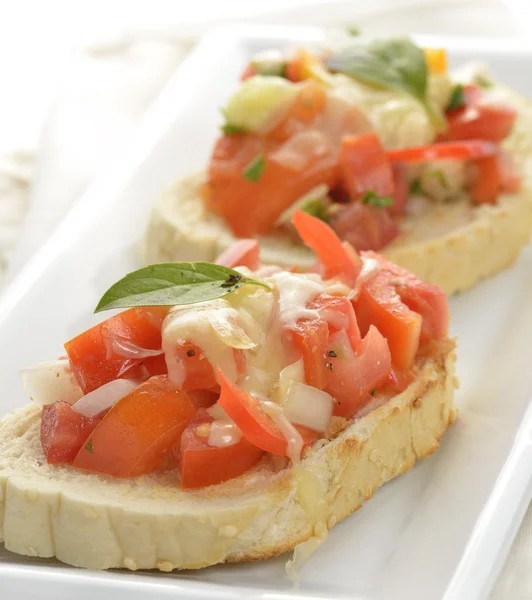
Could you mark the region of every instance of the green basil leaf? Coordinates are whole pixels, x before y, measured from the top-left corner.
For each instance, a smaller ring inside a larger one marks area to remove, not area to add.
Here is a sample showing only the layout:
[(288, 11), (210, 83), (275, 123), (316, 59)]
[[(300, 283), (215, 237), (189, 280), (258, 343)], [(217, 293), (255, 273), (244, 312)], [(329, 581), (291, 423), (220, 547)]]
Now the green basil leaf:
[(390, 206), (394, 203), (394, 199), (391, 197), (384, 197), (380, 196), (372, 190), (367, 190), (361, 199), (361, 203), (362, 202), (376, 208), (385, 208)]
[(477, 74), (474, 78), (474, 83), (479, 86), (485, 89), (488, 89), (493, 87), (493, 82), (484, 76), (480, 74)]
[(246, 129), (242, 127), (228, 123), (224, 123), (220, 128), (222, 132), (226, 135), (231, 135), (233, 134), (238, 135), (246, 133)]
[(262, 152), (257, 155), (257, 156), (252, 162), (247, 165), (243, 172), (243, 177), (247, 180), (253, 182), (258, 182), (262, 175), (265, 168), (264, 156)]
[(435, 125), (441, 129), (444, 125), (443, 118), (431, 105), (427, 98), (428, 72), (424, 51), (408, 38), (395, 38), (388, 40), (375, 40), (366, 46), (358, 45), (352, 46), (331, 57), (325, 61), (325, 65), (333, 72), (339, 72), (373, 86), (406, 92), (421, 102)]
[(463, 88), (462, 84), (458, 84), (453, 87), (449, 101), (446, 110), (455, 110), (464, 106), (465, 106), (466, 102)]
[(356, 25), (352, 24), (353, 25), (349, 25), (346, 29), (346, 33), (351, 36), (355, 37), (360, 36), (362, 32), (360, 28)]
[(166, 306), (192, 304), (222, 297), (234, 291), (247, 284), (257, 285), (270, 289), (267, 285), (259, 281), (246, 277), (237, 271), (227, 267), (206, 262), (176, 262), (152, 265), (130, 273), (112, 286), (103, 296), (96, 307), (95, 312), (112, 309), (146, 306)]

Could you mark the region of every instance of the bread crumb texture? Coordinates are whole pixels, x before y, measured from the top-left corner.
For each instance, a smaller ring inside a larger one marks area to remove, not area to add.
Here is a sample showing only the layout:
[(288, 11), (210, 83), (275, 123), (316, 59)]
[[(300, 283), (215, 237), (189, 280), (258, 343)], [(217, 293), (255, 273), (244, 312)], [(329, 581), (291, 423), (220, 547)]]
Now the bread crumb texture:
[(285, 468), (278, 471), (263, 465), (227, 483), (200, 490), (187, 492), (180, 490), (172, 473), (121, 480), (83, 473), (66, 466), (51, 466), (46, 463), (40, 445), (40, 408), (30, 404), (9, 414), (0, 421), (0, 538), (8, 550), (27, 556), (56, 557), (67, 564), (94, 569), (195, 569), (226, 561), (237, 562), (267, 558), (289, 550), (335, 524), (363, 505), (383, 483), (409, 470), (417, 460), (435, 451), (444, 432), (454, 419), (454, 345), (448, 344), (439, 357), (425, 361), (418, 377), (405, 391), (342, 430), (336, 437), (307, 454), (298, 468)]
[[(528, 242), (532, 228), (532, 103), (505, 87), (497, 85), (497, 97), (502, 101), (510, 103), (518, 110), (518, 117), (512, 133), (502, 145), (511, 152), (523, 177), (523, 185), (519, 194), (503, 194), (496, 205), (473, 206), (466, 200), (446, 204), (436, 203), (422, 217), (406, 219), (402, 225), (404, 232), (383, 251), (391, 260), (415, 273), (427, 283), (440, 285), (448, 294), (470, 288), (481, 279), (489, 276), (510, 265)], [(180, 180), (167, 189), (153, 209), (144, 242), (144, 259), (147, 264), (177, 260), (214, 260), (219, 253), (234, 241), (233, 235), (217, 215), (205, 211), (199, 192), (206, 175), (203, 171)], [(287, 236), (272, 235), (260, 237), (262, 261), (267, 263), (308, 267), (316, 260), (313, 253)]]

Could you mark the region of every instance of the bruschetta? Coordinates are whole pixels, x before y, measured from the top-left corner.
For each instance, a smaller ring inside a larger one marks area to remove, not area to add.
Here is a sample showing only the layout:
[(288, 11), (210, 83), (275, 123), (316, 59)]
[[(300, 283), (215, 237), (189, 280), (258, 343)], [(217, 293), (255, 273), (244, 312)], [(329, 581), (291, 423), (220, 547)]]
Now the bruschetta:
[(455, 345), (448, 337), (448, 308), (445, 293), (372, 251), (357, 253), (347, 242), (342, 243), (327, 224), (299, 210), (292, 217), (293, 226), (319, 258), (310, 272), (261, 264), (256, 240), (240, 240), (219, 257), (217, 263), (165, 263), (140, 269), (110, 287), (96, 309), (125, 309), (65, 343), (66, 357), (22, 371), (23, 382), (33, 402), (0, 419), (0, 538), (11, 551), (30, 556), (55, 557), (68, 564), (95, 569), (195, 569), (219, 563), (263, 559), (295, 548), (295, 558), (307, 555), (327, 537), (328, 530), (371, 498), (378, 486), (409, 470), (420, 459), (435, 451), (444, 432), (456, 417), (453, 404)]
[(145, 258), (148, 263), (170, 260), (187, 260), (192, 250), (205, 260), (211, 260), (238, 237), (258, 237), (264, 263), (310, 266), (315, 254), (301, 244), (289, 222), (296, 207), (328, 222), (343, 240), (349, 241), (357, 250), (377, 250), (431, 284), (438, 284), (448, 293), (464, 290), (512, 263), (528, 240), (532, 225), (532, 170), (527, 166), (532, 156), (532, 108), (528, 101), (489, 78), (484, 69), (471, 69), (449, 73), (445, 50), (423, 50), (407, 39), (393, 39), (352, 46), (334, 54), (317, 55), (302, 49), (290, 58), (269, 55), (252, 61), (244, 72), (242, 85), (226, 104), (222, 134), (216, 142), (207, 168), (173, 184), (154, 207), (145, 240)]

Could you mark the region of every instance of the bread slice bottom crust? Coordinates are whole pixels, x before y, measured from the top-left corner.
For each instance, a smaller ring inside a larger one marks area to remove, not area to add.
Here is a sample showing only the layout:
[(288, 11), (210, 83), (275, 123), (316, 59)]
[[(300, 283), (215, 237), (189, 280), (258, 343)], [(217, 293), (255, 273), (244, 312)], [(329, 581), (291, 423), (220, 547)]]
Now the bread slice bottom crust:
[(323, 538), (328, 530), (371, 498), (378, 486), (411, 469), (417, 460), (435, 452), (442, 435), (455, 418), (453, 397), (456, 384), (454, 343), (448, 342), (439, 356), (425, 360), (416, 379), (406, 390), (352, 423), (332, 439), (322, 441), (309, 451), (299, 466), (274, 471), (271, 461), (229, 482), (201, 490), (185, 492), (175, 485), (175, 474), (168, 473), (127, 480), (119, 480), (81, 472), (66, 466), (51, 466), (46, 463), (40, 445), (40, 408), (28, 405), (9, 414), (0, 421), (0, 538), (8, 550), (27, 556), (54, 557), (71, 565), (95, 569), (195, 569), (226, 561), (236, 562), (263, 559), (282, 553), (315, 536)]

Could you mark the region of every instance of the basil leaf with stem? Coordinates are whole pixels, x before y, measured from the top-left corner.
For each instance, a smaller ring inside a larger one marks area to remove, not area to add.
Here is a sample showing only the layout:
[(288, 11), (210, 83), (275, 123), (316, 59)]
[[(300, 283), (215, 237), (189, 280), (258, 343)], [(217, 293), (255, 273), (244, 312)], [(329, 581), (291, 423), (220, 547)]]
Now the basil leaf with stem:
[(223, 297), (247, 284), (260, 286), (270, 289), (265, 283), (245, 276), (237, 271), (224, 266), (206, 262), (177, 262), (152, 265), (130, 273), (109, 288), (98, 303), (95, 312), (112, 309), (148, 306), (166, 306), (191, 304)]

